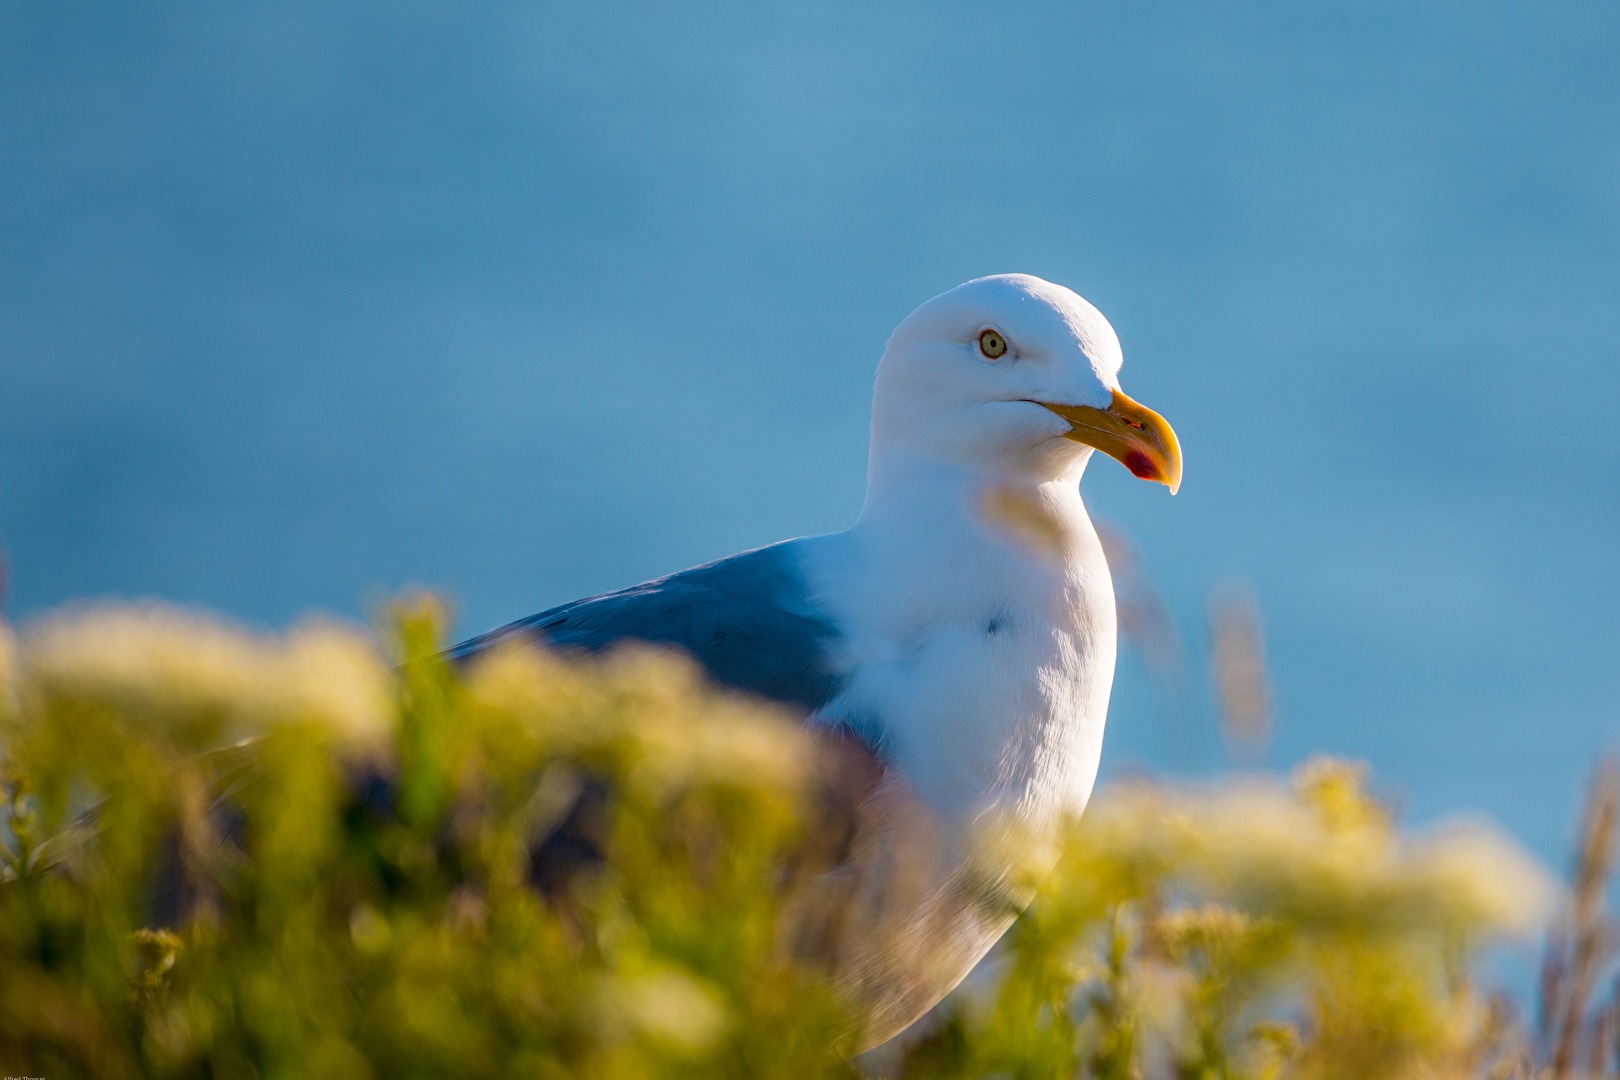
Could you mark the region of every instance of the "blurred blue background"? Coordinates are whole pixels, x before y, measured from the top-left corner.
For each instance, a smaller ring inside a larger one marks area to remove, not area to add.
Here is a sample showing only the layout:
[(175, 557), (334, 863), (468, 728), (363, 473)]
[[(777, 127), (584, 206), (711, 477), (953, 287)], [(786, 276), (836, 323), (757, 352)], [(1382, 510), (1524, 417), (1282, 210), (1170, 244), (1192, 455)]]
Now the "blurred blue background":
[[(861, 501), (870, 377), (887, 333), (916, 303), (970, 276), (1018, 269), (1071, 285), (1106, 311), (1126, 345), (1125, 387), (1173, 420), (1186, 447), (1186, 484), (1177, 499), (1102, 460), (1085, 481), (1093, 513), (1131, 538), (1199, 670), (1208, 660), (1210, 591), (1247, 582), (1264, 616), (1279, 719), (1273, 765), (1323, 750), (1365, 757), (1418, 820), (1472, 808), (1492, 814), (1560, 864), (1593, 755), (1620, 740), (1620, 438), (1620, 8), (1612, 0), (979, 4), (329, 3), (76, 5), (20, 0), (0, 8), (0, 518), (13, 619), (79, 596), (161, 596), (278, 627), (315, 608), (355, 615), (412, 582), (455, 596), (463, 632), (754, 545), (847, 525)], [(1116, 690), (1106, 768), (1209, 769), (1223, 763), (1206, 682), (1169, 694), (1128, 654)]]

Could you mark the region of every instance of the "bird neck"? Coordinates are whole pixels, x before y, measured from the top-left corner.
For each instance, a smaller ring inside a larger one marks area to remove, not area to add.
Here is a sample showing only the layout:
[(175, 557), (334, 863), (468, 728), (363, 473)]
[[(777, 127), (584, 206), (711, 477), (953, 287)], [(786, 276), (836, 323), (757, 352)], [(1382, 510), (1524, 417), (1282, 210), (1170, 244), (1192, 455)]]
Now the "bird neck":
[(857, 528), (867, 534), (896, 533), (915, 538), (921, 530), (953, 532), (960, 529), (1003, 535), (1020, 529), (1006, 517), (1022, 517), (1026, 525), (1038, 527), (1043, 517), (1061, 524), (1065, 519), (1086, 517), (1077, 489), (1090, 453), (1075, 455), (1054, 467), (976, 467), (890, 446), (870, 455), (866, 493)]

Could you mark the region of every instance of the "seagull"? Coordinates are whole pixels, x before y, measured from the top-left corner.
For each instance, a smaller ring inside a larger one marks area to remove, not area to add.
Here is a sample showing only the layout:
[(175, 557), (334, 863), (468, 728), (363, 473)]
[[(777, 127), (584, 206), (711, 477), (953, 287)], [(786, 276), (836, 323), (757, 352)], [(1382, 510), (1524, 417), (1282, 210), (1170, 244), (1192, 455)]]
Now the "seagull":
[(1138, 477), (1178, 489), (1183, 469), (1178, 439), (1167, 421), (1120, 390), (1121, 346), (1105, 316), (1075, 292), (1037, 277), (1009, 274), (977, 278), (926, 301), (895, 328), (876, 367), (866, 494), (856, 523), (844, 531), (789, 540), (541, 612), (464, 643), (451, 652), (463, 662), (514, 638), (592, 654), (630, 640), (676, 648), (690, 655), (714, 683), (784, 707), (841, 751), (856, 825), (845, 856), (810, 903), (849, 909), (822, 940), (838, 984), (860, 1005), (859, 1048), (874, 1047), (909, 1026), (962, 980), (1012, 922), (1007, 904), (985, 903), (985, 868), (976, 862), (984, 822), (1000, 821), (1027, 837), (1052, 841), (1063, 821), (1084, 811), (1097, 774), (1116, 655), (1116, 610), (1108, 565), (1078, 486), (1095, 450), (1116, 459)]

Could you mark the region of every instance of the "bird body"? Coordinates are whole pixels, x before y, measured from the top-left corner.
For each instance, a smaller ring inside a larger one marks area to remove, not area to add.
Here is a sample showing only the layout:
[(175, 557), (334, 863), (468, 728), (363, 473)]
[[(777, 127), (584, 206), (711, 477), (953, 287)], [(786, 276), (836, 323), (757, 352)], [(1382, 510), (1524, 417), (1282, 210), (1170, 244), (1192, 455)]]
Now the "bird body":
[(1035, 548), (979, 508), (992, 490), (1004, 498), (1006, 479), (936, 469), (871, 505), (851, 530), (812, 541), (803, 549), (816, 595), (838, 629), (840, 692), (817, 716), (873, 738), (883, 759), (905, 774), (940, 822), (962, 828), (990, 806), (1036, 821), (1083, 808), (1096, 771), (1115, 657), (1115, 612), (1107, 565), (1072, 476), (1029, 486), (1028, 492), (1064, 530), (1060, 549)]
[(971, 281), (923, 305), (896, 329), (878, 365), (866, 499), (857, 522), (842, 532), (787, 541), (636, 586), (552, 609), (459, 646), (464, 659), (512, 635), (538, 638), (556, 648), (598, 651), (626, 639), (673, 645), (691, 654), (716, 682), (795, 710), (807, 724), (856, 748), (855, 833), (846, 863), (831, 872), (808, 902), (853, 908), (833, 943), (823, 942), (838, 979), (867, 1009), (862, 1045), (874, 1045), (902, 1029), (958, 983), (1003, 932), (1011, 917), (1007, 904), (986, 903), (984, 890), (1007, 886), (973, 858), (987, 822), (1039, 839), (1084, 808), (1097, 774), (1116, 650), (1115, 604), (1106, 560), (1081, 498), (1078, 483), (1094, 449), (1103, 449), (1138, 474), (1176, 487), (1180, 476), (1179, 448), (1167, 423), (1118, 391), (1119, 345), (1102, 314), (1067, 289), (1020, 274)]

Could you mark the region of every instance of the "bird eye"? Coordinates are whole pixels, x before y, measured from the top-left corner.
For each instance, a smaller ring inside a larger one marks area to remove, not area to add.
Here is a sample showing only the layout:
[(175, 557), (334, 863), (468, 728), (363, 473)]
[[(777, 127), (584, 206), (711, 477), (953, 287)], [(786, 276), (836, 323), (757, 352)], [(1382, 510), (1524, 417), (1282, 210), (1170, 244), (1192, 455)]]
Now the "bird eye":
[(1005, 339), (996, 331), (992, 329), (986, 329), (979, 335), (978, 343), (981, 354), (986, 358), (993, 360), (998, 359), (1005, 355), (1008, 349)]

